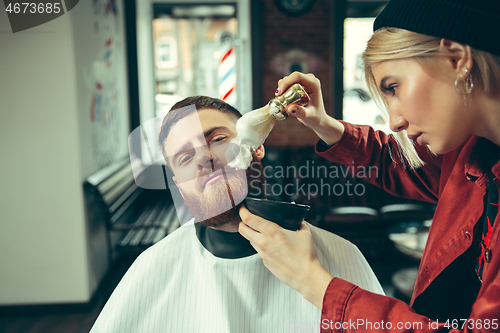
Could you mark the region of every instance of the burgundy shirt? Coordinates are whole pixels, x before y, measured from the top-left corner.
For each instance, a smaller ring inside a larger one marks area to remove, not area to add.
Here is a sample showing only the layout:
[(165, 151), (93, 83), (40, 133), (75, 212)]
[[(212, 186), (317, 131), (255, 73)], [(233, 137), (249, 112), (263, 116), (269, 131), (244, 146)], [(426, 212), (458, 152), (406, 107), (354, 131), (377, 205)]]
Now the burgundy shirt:
[[(500, 223), (497, 215), (490, 235), (488, 247), (488, 260), (484, 263), (481, 284), (475, 272), (475, 263), (482, 236), (484, 201), (488, 183), (488, 171), (493, 171), (494, 186), (500, 187), (500, 161), (491, 168), (485, 162), (485, 155), (500, 148), (484, 138), (473, 137), (461, 147), (447, 154), (435, 156), (424, 146), (416, 146), (418, 153), (427, 165), (414, 171), (405, 169), (397, 152), (397, 145), (393, 138), (368, 126), (360, 126), (342, 122), (345, 126), (345, 133), (336, 145), (329, 147), (320, 141), (316, 146), (316, 152), (328, 160), (348, 166), (376, 166), (379, 174), (367, 173), (373, 177), (366, 180), (397, 196), (437, 203), (428, 239), (420, 265), (410, 305), (393, 298), (373, 294), (339, 278), (332, 279), (326, 291), (323, 302), (321, 332), (391, 332), (500, 332), (500, 250), (499, 245)], [(397, 161), (394, 165), (391, 155)]]

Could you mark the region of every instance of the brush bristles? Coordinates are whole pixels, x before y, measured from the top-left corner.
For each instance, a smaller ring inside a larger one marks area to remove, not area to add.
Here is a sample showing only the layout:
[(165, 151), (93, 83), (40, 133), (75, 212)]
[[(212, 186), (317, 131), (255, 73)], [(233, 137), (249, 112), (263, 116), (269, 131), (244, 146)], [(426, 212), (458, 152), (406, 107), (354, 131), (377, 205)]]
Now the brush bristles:
[(277, 122), (276, 118), (269, 113), (269, 109), (266, 105), (265, 107), (246, 113), (236, 122), (236, 130), (238, 134), (237, 138), (241, 146), (242, 144), (255, 149), (262, 145)]
[[(261, 133), (265, 132), (258, 129), (267, 129), (269, 126), (271, 130), (277, 122), (276, 118), (269, 113), (269, 108), (266, 106), (261, 108), (245, 114), (242, 118), (245, 118), (248, 125), (256, 130)], [(266, 133), (269, 134), (269, 132)]]
[[(238, 136), (242, 136), (246, 142), (251, 141), (255, 149), (262, 144), (268, 136), (270, 132), (273, 128), (277, 122), (277, 119), (269, 113), (269, 109), (268, 105), (263, 107), (247, 113), (243, 115), (243, 117), (238, 120)], [(244, 132), (246, 133), (239, 133)]]

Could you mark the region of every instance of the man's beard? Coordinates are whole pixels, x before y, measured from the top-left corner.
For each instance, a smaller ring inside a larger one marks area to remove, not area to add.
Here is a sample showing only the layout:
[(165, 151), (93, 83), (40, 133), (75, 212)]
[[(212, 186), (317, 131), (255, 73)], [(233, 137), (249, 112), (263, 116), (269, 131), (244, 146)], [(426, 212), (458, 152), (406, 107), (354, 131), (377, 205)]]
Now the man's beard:
[[(251, 167), (246, 170), (246, 181), (241, 177), (242, 171), (237, 171), (231, 168), (231, 173), (227, 174), (228, 167), (219, 166), (215, 166), (216, 172), (223, 172), (223, 178), (208, 186), (200, 195), (192, 194), (184, 194), (184, 200), (188, 208), (196, 221), (207, 227), (219, 227), (227, 223), (240, 221), (239, 210), (246, 196), (265, 198), (265, 193), (263, 188), (264, 180), (262, 165), (254, 152), (252, 152), (253, 160), (252, 158)], [(203, 189), (203, 182), (208, 174), (214, 172), (210, 169), (202, 169), (197, 180), (199, 189)]]

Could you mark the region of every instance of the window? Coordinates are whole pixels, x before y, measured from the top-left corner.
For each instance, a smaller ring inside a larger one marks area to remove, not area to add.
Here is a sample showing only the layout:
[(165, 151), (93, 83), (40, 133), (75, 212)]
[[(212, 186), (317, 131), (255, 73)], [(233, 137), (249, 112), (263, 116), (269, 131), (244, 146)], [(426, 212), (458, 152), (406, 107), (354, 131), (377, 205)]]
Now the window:
[(219, 98), (239, 109), (243, 107), (242, 100), (239, 94), (250, 93), (241, 89), (241, 53), (245, 51), (241, 48), (240, 27), (235, 4), (201, 4), (159, 3), (153, 5), (154, 11), (154, 17), (152, 25), (153, 41), (155, 52), (156, 116), (164, 115), (176, 101), (188, 96), (203, 95)]
[[(344, 49), (343, 62), (344, 66), (343, 75), (344, 88), (343, 103), (343, 120), (356, 124), (370, 125), (376, 129), (382, 130), (388, 133), (390, 132), (389, 126), (385, 123), (380, 111), (371, 97), (365, 81), (363, 64), (361, 56), (366, 47), (367, 43), (373, 32), (373, 23), (377, 14), (384, 5), (379, 4), (375, 8), (372, 2), (367, 1), (363, 2), (352, 3), (348, 7), (348, 15), (362, 16), (360, 17), (349, 17), (344, 20)], [(366, 15), (370, 17), (362, 17)]]

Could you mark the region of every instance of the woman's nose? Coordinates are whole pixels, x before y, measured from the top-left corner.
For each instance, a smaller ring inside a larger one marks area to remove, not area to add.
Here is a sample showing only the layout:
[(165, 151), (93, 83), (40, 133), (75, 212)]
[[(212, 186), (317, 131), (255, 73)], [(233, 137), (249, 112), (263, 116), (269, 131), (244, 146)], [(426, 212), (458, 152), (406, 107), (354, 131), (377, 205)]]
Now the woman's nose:
[(393, 132), (399, 132), (408, 128), (409, 124), (407, 120), (400, 114), (395, 112), (389, 112), (390, 120), (390, 127)]

